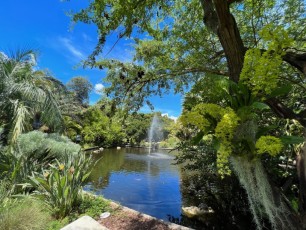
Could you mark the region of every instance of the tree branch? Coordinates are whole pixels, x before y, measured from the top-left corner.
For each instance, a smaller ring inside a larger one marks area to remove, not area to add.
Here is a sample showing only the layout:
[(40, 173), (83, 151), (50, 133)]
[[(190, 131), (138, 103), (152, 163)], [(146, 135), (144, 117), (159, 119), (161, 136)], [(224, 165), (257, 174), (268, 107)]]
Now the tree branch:
[(292, 66), (296, 68), (306, 76), (306, 52), (296, 51), (294, 51), (291, 49), (286, 52), (287, 53), (283, 56), (283, 60), (285, 61)]
[(294, 119), (298, 121), (304, 127), (306, 127), (306, 118), (303, 114), (305, 113), (303, 112), (302, 112), (298, 114), (294, 113), (293, 110), (287, 107), (277, 99), (273, 98), (270, 98), (265, 101), (276, 115), (282, 118), (290, 119)]

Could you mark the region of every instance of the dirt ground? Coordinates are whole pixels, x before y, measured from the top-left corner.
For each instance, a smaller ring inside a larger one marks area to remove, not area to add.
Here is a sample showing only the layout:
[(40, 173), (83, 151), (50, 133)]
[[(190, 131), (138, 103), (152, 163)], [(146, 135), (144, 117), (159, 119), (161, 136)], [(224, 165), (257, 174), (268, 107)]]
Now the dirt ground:
[(163, 222), (145, 214), (140, 213), (134, 210), (124, 207), (122, 207), (113, 202), (111, 206), (113, 210), (111, 214), (108, 218), (98, 220), (99, 223), (106, 227), (110, 230), (184, 230), (191, 229), (185, 227), (173, 224), (167, 224)]

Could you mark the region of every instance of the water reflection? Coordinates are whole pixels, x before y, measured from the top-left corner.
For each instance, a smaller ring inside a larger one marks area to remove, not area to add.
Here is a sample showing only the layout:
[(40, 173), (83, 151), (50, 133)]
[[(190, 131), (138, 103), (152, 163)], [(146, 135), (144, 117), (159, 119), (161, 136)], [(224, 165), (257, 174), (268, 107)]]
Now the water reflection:
[(180, 176), (179, 167), (173, 164), (173, 156), (161, 151), (148, 156), (148, 150), (129, 148), (120, 150), (112, 149), (105, 150), (100, 154), (95, 156), (96, 159), (102, 158), (96, 165), (93, 170), (90, 179), (90, 183), (84, 188), (93, 191), (97, 194), (103, 194), (106, 198), (114, 200), (119, 202), (123, 205), (158, 218), (168, 220), (169, 216), (180, 219), (181, 211)]

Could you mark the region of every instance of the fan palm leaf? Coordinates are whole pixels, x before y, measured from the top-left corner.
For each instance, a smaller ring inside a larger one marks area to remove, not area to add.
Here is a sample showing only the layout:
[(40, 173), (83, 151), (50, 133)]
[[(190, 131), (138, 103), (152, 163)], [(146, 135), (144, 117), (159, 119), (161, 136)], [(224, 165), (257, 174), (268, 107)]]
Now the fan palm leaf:
[(30, 123), (33, 119), (36, 113), (42, 113), (41, 121), (54, 129), (54, 130), (59, 131), (63, 123), (60, 107), (56, 95), (61, 94), (65, 91), (64, 85), (49, 75), (46, 71), (38, 70), (34, 70), (36, 63), (36, 53), (32, 50), (18, 50), (15, 52), (10, 52), (9, 57), (0, 52), (0, 126), (4, 126), (7, 131), (6, 133), (9, 133), (7, 142), (14, 143), (20, 134), (30, 129)]

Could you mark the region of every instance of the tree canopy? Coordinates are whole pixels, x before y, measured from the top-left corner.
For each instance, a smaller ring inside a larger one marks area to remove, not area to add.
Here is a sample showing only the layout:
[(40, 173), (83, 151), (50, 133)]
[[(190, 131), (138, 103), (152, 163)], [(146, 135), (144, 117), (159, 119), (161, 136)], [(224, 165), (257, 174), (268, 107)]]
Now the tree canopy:
[(76, 101), (81, 105), (85, 105), (89, 103), (89, 94), (93, 88), (92, 83), (91, 85), (90, 81), (83, 77), (79, 76), (77, 77), (75, 77), (71, 78), (67, 84), (67, 88), (72, 92), (74, 96)]
[[(305, 46), (305, 7), (303, 1), (211, 1), (197, 1), (158, 1), (128, 1), (124, 2), (104, 1), (91, 1), (89, 7), (74, 15), (73, 20), (88, 23), (93, 23), (98, 27), (99, 40), (96, 48), (85, 64), (101, 67), (107, 67), (109, 71), (107, 78), (112, 84), (108, 92), (127, 100), (134, 106), (136, 102), (142, 102), (146, 96), (156, 93), (160, 94), (162, 90), (168, 91), (172, 86), (177, 91), (181, 91), (183, 86), (189, 83), (195, 83), (199, 78), (209, 74), (226, 76), (235, 82), (239, 81), (244, 61), (245, 52), (250, 49), (257, 48), (267, 55), (274, 47), (268, 47), (271, 43), (278, 44), (272, 39), (289, 36), (294, 43), (281, 44), (281, 59), (283, 68), (293, 73), (288, 76), (279, 75), (278, 78), (301, 86), (301, 70), (303, 73), (305, 55), (302, 50)], [(124, 63), (114, 60), (96, 60), (96, 56), (100, 53), (109, 33), (118, 33), (118, 39), (129, 37), (135, 41), (135, 51), (134, 61), (130, 63)], [(269, 103), (276, 113), (282, 116), (291, 117), (301, 120), (303, 116), (299, 115), (285, 106), (283, 102), (270, 99)]]

